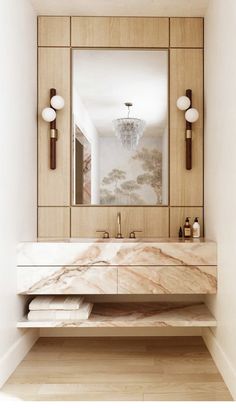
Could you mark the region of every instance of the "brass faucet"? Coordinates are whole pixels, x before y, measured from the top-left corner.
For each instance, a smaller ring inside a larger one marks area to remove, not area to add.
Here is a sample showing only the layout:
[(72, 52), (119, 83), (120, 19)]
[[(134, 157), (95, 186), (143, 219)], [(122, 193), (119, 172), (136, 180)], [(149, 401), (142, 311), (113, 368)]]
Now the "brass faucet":
[(108, 232), (105, 230), (98, 230), (95, 232), (99, 232), (103, 233), (103, 237), (102, 235), (103, 239), (109, 239), (109, 232)]
[(118, 239), (122, 239), (123, 237), (121, 231), (121, 213), (119, 213), (121, 212), (117, 213), (117, 217), (118, 231), (116, 237)]
[(136, 233), (138, 232), (142, 232), (142, 230), (134, 230), (130, 232), (129, 237), (131, 239), (135, 239), (136, 237)]

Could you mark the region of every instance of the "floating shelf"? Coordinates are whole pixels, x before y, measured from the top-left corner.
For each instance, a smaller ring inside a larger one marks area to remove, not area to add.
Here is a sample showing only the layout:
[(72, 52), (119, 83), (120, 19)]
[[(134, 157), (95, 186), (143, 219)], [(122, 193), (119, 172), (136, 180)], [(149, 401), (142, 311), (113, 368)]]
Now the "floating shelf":
[(84, 328), (95, 327), (121, 327), (125, 328), (134, 327), (212, 327), (216, 326), (216, 321), (204, 303), (186, 303), (180, 302), (171, 303), (164, 302), (160, 303), (99, 303), (95, 304), (89, 319), (77, 321), (28, 321), (27, 318), (17, 323), (17, 328), (39, 328), (62, 327), (80, 327)]

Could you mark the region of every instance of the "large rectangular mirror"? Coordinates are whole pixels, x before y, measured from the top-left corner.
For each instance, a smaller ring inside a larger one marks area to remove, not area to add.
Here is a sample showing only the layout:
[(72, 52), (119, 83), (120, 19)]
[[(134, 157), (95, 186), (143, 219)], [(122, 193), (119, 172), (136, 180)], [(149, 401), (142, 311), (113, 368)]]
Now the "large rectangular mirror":
[(72, 122), (73, 126), (73, 170), (73, 205), (168, 205), (168, 50), (88, 49), (84, 50), (76, 49), (72, 53), (73, 67), (73, 80), (72, 84), (73, 98)]

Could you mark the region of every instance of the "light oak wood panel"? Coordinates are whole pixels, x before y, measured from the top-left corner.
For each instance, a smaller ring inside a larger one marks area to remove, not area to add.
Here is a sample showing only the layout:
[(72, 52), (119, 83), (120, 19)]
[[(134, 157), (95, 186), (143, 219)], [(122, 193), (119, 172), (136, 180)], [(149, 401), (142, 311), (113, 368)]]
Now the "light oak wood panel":
[(156, 47), (169, 47), (169, 18), (137, 17), (72, 17), (71, 25), (72, 39), (72, 47)]
[(106, 230), (110, 233), (110, 237), (115, 237), (117, 232), (117, 213), (121, 212), (121, 219), (122, 233), (124, 237), (128, 237), (130, 232), (134, 230), (142, 230), (142, 232), (135, 235), (138, 237), (168, 237), (169, 229), (169, 209), (165, 207), (89, 207), (71, 207), (71, 237), (101, 237), (102, 233), (96, 233), (96, 230)]
[[(170, 205), (175, 206), (203, 206), (203, 50), (195, 49), (171, 49), (170, 54)], [(180, 95), (184, 95), (187, 88), (191, 88), (193, 92), (193, 107), (196, 107), (199, 111), (200, 116), (198, 121), (193, 124), (193, 148), (192, 152), (193, 156), (193, 165), (192, 170), (186, 170), (185, 165), (185, 123), (184, 112), (179, 110), (176, 106), (176, 101)]]
[[(38, 53), (38, 109), (39, 113), (38, 118), (38, 206), (65, 206), (70, 205), (70, 49), (64, 48), (39, 48)], [(57, 115), (57, 121), (58, 137), (56, 149), (57, 149), (57, 166), (56, 170), (51, 170), (49, 166), (49, 141), (50, 133), (49, 124), (44, 121), (41, 117), (41, 110), (50, 104), (49, 93), (50, 88), (56, 88), (58, 94), (62, 96), (65, 100), (65, 107)]]
[(64, 237), (66, 238), (70, 237), (70, 207), (38, 207), (38, 238), (60, 238)]
[(203, 145), (202, 141), (203, 129), (194, 128), (192, 132), (192, 170), (186, 170), (185, 163), (185, 129), (183, 128), (178, 129), (174, 128), (170, 128), (171, 141), (170, 148), (170, 206), (203, 206)]
[(38, 16), (38, 46), (58, 46), (62, 47), (66, 46), (70, 47), (70, 17), (58, 16)]
[(1, 391), (5, 394), (23, 400), (62, 400), (72, 400), (76, 401), (91, 400), (134, 400), (152, 399), (156, 401), (163, 399), (170, 400), (233, 400), (201, 337), (190, 337), (120, 338), (108, 337), (104, 338), (40, 338), (25, 357), (8, 380)]
[(203, 18), (192, 18), (186, 17), (188, 18), (170, 18), (170, 47), (176, 48), (181, 47), (186, 48), (203, 47)]
[(149, 267), (145, 266), (124, 266), (118, 268), (118, 294), (215, 294), (217, 285), (216, 276), (216, 272), (217, 268), (214, 266), (156, 266)]
[(195, 217), (199, 217), (199, 221), (201, 228), (201, 236), (203, 236), (204, 229), (203, 218), (203, 208), (201, 207), (174, 207), (170, 208), (170, 236), (173, 237), (178, 237), (178, 234), (180, 226), (183, 228), (184, 223), (187, 216), (189, 216), (191, 224), (193, 224), (194, 220)]

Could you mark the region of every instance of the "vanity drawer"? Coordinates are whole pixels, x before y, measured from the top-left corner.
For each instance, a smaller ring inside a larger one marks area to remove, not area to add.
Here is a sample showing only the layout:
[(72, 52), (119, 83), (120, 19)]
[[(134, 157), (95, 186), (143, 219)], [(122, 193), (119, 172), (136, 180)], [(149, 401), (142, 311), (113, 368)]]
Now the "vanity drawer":
[(217, 277), (216, 279), (217, 270), (215, 266), (156, 266), (152, 267), (142, 266), (125, 266), (118, 268), (118, 293), (121, 294), (212, 294), (216, 293), (217, 285)]
[(21, 294), (117, 294), (117, 267), (99, 266), (58, 267), (18, 267), (18, 293)]

